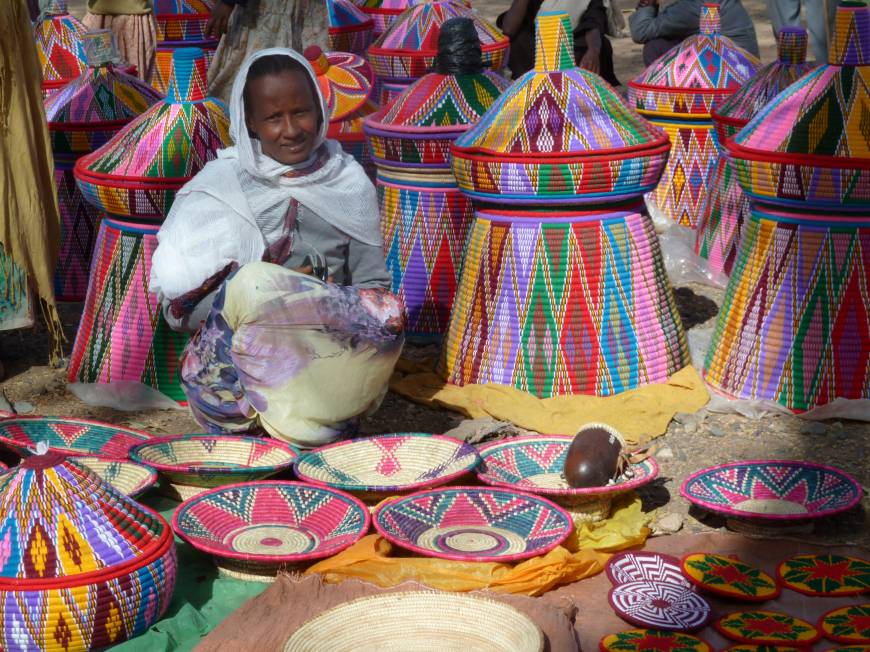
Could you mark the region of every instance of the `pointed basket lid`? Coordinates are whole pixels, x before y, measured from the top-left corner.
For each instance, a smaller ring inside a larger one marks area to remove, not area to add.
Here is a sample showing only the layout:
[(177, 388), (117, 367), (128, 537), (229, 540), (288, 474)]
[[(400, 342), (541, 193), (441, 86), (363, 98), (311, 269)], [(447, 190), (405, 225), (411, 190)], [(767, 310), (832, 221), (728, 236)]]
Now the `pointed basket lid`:
[(87, 29), (82, 23), (67, 12), (65, 0), (53, 0), (45, 12), (43, 18), (35, 25), (35, 37), (39, 62), (41, 69), (44, 89), (56, 89), (82, 74), (88, 66), (82, 40)]
[(719, 4), (709, 3), (702, 6), (699, 34), (690, 37), (651, 64), (640, 76), (629, 82), (628, 102), (638, 110), (659, 115), (680, 115), (691, 114), (708, 115), (716, 102), (729, 95), (745, 84), (755, 73), (761, 62), (757, 58), (720, 33)]
[(319, 46), (310, 46), (304, 50), (304, 55), (313, 68), (329, 114), (328, 121), (340, 120), (359, 109), (371, 95), (374, 78), (371, 67), (361, 56), (343, 52), (323, 52)]
[(870, 9), (864, 2), (844, 1), (838, 6), (828, 63), (805, 75), (764, 106), (757, 114), (726, 146), (739, 169), (745, 170), (752, 176), (737, 174), (750, 196), (777, 202), (812, 202), (844, 208), (866, 208), (870, 203), (870, 57)]
[[(178, 190), (209, 161), (215, 158), (217, 150), (230, 145), (229, 121), (224, 104), (220, 100), (206, 96), (206, 59), (201, 49), (186, 48), (173, 51), (173, 63), (167, 97), (117, 133), (105, 146), (79, 159), (75, 168), (76, 180), (98, 187), (131, 190)], [(113, 208), (97, 206), (113, 214)], [(90, 199), (94, 193), (86, 193)]]
[(330, 34), (340, 33), (350, 31), (361, 31), (372, 30), (374, 26), (374, 20), (349, 0), (326, 0), (328, 28)]
[(363, 13), (370, 16), (382, 16), (392, 18), (401, 14), (411, 6), (416, 4), (417, 0), (359, 0), (356, 4)]
[(154, 0), (154, 14), (157, 16), (169, 16), (174, 15), (178, 16), (207, 15), (209, 14), (214, 5), (214, 0)]
[(452, 148), (454, 172), (461, 188), (473, 194), (537, 201), (563, 199), (572, 203), (602, 199), (589, 187), (584, 187), (584, 173), (592, 174), (611, 193), (633, 195), (657, 184), (670, 147), (667, 135), (628, 107), (616, 91), (597, 75), (575, 67), (570, 20), (565, 12), (540, 12), (536, 20), (536, 59), (534, 69), (519, 77), (495, 102), (478, 123), (457, 139)]
[(426, 2), (412, 7), (399, 16), (368, 50), (368, 57), (377, 76), (395, 79), (417, 79), (430, 71), (437, 52), (441, 25), (453, 17), (468, 17), (474, 22), (481, 45), (484, 65), (496, 71), (501, 70), (506, 63), (510, 40), (494, 26), (463, 4), (448, 0), (440, 2)]
[(171, 529), (160, 515), (125, 497), (86, 468), (69, 460), (63, 454), (50, 451), (25, 458), (20, 465), (0, 477), (0, 590), (35, 590), (104, 581), (113, 576), (112, 571), (131, 572), (164, 554), (173, 543)]

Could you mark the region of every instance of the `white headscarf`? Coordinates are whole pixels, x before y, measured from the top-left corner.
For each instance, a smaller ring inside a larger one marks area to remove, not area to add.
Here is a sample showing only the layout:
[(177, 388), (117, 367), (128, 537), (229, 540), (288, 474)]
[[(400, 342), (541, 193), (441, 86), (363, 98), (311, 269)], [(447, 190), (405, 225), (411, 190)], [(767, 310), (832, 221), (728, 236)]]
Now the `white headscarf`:
[[(272, 48), (256, 52), (243, 63), (235, 79), (230, 98), (230, 134), (236, 146), (218, 151), (218, 158), (208, 164), (178, 192), (171, 210), (158, 235), (159, 245), (153, 256), (150, 289), (171, 300), (199, 287), (203, 282), (233, 261), (241, 265), (260, 260), (268, 244), (261, 233), (239, 180), (239, 169), (264, 182), (256, 184), (259, 205), (272, 205), (294, 199), (340, 231), (365, 244), (382, 246), (376, 190), (361, 166), (334, 141), (326, 139), (328, 116), (315, 73), (306, 59), (292, 49)], [(328, 158), (321, 167), (307, 174), (287, 177), (282, 175), (310, 166), (310, 161), (294, 166), (281, 164), (262, 153), (259, 141), (250, 137), (245, 118), (243, 91), (250, 67), (257, 59), (271, 55), (287, 56), (300, 63), (311, 79), (323, 118), (312, 161), (320, 144), (327, 148)], [(265, 198), (264, 193), (275, 196)]]

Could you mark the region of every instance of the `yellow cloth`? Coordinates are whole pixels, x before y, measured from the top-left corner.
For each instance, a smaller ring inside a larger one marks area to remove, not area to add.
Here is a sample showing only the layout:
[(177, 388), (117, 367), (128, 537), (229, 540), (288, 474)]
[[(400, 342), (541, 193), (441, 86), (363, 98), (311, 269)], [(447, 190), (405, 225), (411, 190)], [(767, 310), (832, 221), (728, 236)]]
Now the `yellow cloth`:
[(641, 513), (640, 500), (632, 493), (615, 506), (612, 516), (605, 521), (580, 527), (566, 543), (577, 551), (572, 552), (562, 545), (546, 554), (515, 564), (488, 562), (464, 562), (431, 558), (390, 556), (394, 546), (378, 535), (368, 535), (348, 549), (309, 568), (305, 574), (320, 574), (325, 582), (338, 583), (347, 579), (359, 579), (387, 588), (412, 580), (440, 590), (463, 592), (484, 589), (500, 592), (538, 596), (562, 584), (574, 582), (600, 573), (613, 551), (642, 545), (649, 534), (646, 516)]
[[(677, 372), (664, 383), (648, 385), (608, 397), (581, 395), (563, 396), (541, 399), (515, 388), (495, 384), (458, 386), (446, 383), (441, 377), (419, 365), (401, 359), (390, 385), (393, 391), (413, 401), (432, 407), (442, 407), (459, 412), (470, 418), (490, 417), (497, 420), (508, 421), (524, 429), (547, 434), (575, 434), (581, 425), (592, 422), (607, 423), (621, 432), (630, 445), (665, 434), (672, 417), (678, 412), (693, 413), (708, 403), (709, 395), (697, 371), (691, 365)], [(402, 376), (402, 371), (412, 372)]]
[(40, 85), (41, 75), (29, 14), (24, 0), (3, 0), (0, 4), (0, 46), (0, 242), (6, 254), (26, 273), (28, 281), (40, 299), (52, 341), (51, 357), (54, 362), (60, 358), (61, 324), (56, 310), (53, 289), (53, 276), (60, 238), (60, 220), (53, 174), (53, 164)]

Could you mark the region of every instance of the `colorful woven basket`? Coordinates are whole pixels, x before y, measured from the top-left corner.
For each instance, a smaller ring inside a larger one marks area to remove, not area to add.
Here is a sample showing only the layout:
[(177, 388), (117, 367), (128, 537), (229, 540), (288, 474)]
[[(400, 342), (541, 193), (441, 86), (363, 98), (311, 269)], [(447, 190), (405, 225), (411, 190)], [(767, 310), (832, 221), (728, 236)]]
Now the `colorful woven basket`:
[(623, 210), (562, 211), (547, 213), (479, 209), (468, 242), (464, 267), (438, 370), (455, 385), (489, 382), (516, 387), (542, 398), (566, 394), (610, 395), (664, 380), (690, 362), (686, 341), (663, 265), (660, 249), (651, 220), (636, 203)]
[(39, 442), (46, 442), (51, 450), (72, 455), (89, 455), (107, 459), (123, 460), (127, 458), (132, 447), (152, 438), (148, 433), (93, 420), (68, 417), (18, 417), (0, 420), (0, 443), (22, 457), (32, 456)]
[(775, 579), (759, 569), (731, 558), (710, 553), (693, 553), (683, 558), (681, 565), (683, 574), (695, 585), (708, 592), (722, 597), (743, 601), (760, 602), (776, 598), (780, 593), (780, 588)]
[(740, 642), (761, 645), (791, 644), (800, 647), (810, 646), (820, 638), (820, 632), (810, 622), (779, 612), (762, 610), (750, 610), (731, 613), (718, 619), (713, 623), (717, 631), (727, 638)]
[(599, 643), (599, 652), (712, 652), (712, 648), (700, 638), (685, 633), (645, 629), (633, 629), (627, 631), (611, 634), (602, 638)]
[(369, 497), (375, 493), (381, 500), (385, 495), (393, 495), (446, 484), (469, 472), (476, 467), (480, 459), (474, 447), (451, 437), (418, 433), (402, 433), (343, 441), (315, 449), (296, 460), (294, 468), (296, 474), (301, 480), (324, 486), (329, 486)]
[(161, 485), (161, 490), (174, 498), (186, 499), (214, 487), (266, 478), (291, 467), (298, 456), (298, 451), (288, 444), (272, 438), (222, 435), (205, 435), (192, 434), (157, 438), (131, 449), (130, 459), (156, 469), (169, 485)]
[(157, 246), (158, 225), (142, 226), (106, 218), (101, 223), (97, 239), (88, 290), (67, 373), (68, 382), (105, 384), (119, 381), (143, 383), (156, 389), (175, 401), (187, 401), (180, 383), (179, 363), (189, 335), (171, 330), (165, 320), (156, 295), (148, 290), (152, 255)]
[(616, 554), (608, 562), (605, 569), (608, 578), (614, 586), (631, 582), (644, 582), (682, 585), (687, 587), (692, 586), (684, 576), (680, 564), (680, 560), (669, 555), (647, 551), (630, 551)]
[(35, 26), (35, 37), (39, 62), (42, 73), (42, 88), (44, 97), (78, 77), (88, 68), (82, 39), (87, 29), (82, 23), (67, 12), (66, 0), (52, 0)]
[(169, 88), (173, 53), (176, 49), (192, 47), (201, 49), (206, 55), (206, 70), (210, 64), (220, 40), (206, 38), (205, 31), (214, 0), (154, 0), (154, 12), (157, 25), (157, 45), (154, 69), (151, 84), (162, 93), (167, 93)]
[(814, 68), (815, 64), (806, 61), (807, 33), (802, 27), (784, 27), (777, 36), (778, 60), (763, 67), (747, 83), (711, 112), (720, 154), (715, 169), (706, 202), (697, 227), (696, 251), (706, 262), (711, 271), (730, 274), (736, 260), (741, 231), (749, 213), (749, 201), (741, 189), (724, 153), (722, 143), (736, 134), (766, 104), (803, 75)]
[(370, 99), (356, 111), (346, 118), (330, 123), (328, 127), (327, 137), (340, 143), (344, 151), (353, 156), (364, 169), (373, 181), (376, 174), (376, 167), (371, 155), (369, 144), (363, 132), (364, 119), (379, 110), (378, 106)]
[(328, 46), (331, 51), (352, 53), (364, 57), (374, 38), (374, 20), (368, 16), (350, 0), (326, 0), (328, 27)]
[(173, 69), (166, 100), (151, 108), (115, 135), (111, 141), (91, 154), (81, 157), (76, 164), (75, 173), (79, 186), (88, 202), (110, 214), (135, 221), (160, 221), (166, 216), (177, 191), (209, 161), (215, 158), (217, 150), (229, 145), (229, 122), (223, 102), (206, 96), (206, 57), (199, 48), (175, 50), (173, 57)]
[(427, 591), (395, 593), (362, 598), (341, 604), (304, 623), (287, 641), (283, 652), (370, 652), (374, 650), (437, 650), (447, 652), (461, 652), (467, 650), (482, 652), (544, 652), (545, 638), (538, 626), (526, 615), (509, 605), (485, 598), (453, 593)]
[(848, 596), (870, 591), (870, 560), (831, 554), (809, 554), (796, 556), (782, 562), (777, 569), (777, 576), (782, 585), (794, 591), (811, 596)]
[[(88, 58), (88, 67), (83, 74), (52, 94), (44, 103), (54, 158), (55, 177), (61, 220), (60, 252), (55, 270), (54, 296), (61, 301), (82, 301), (85, 297), (97, 229), (101, 215), (100, 211), (84, 200), (76, 184), (73, 169), (77, 158), (103, 145), (124, 126), (161, 99), (154, 89), (137, 78), (122, 71), (112, 65), (112, 32), (106, 29), (84, 34), (83, 41), (85, 50), (94, 53), (94, 58)], [(98, 45), (108, 43), (108, 47), (88, 47), (92, 40)]]
[(377, 39), (384, 33), (397, 17), (418, 1), (414, 0), (356, 0), (355, 3), (359, 8), (362, 13), (370, 17), (373, 22), (373, 26), (372, 35), (373, 39)]
[(374, 525), (379, 533), (394, 544), (425, 556), (463, 561), (514, 561), (544, 554), (561, 544), (572, 532), (573, 524), (568, 513), (553, 503), (538, 496), (499, 488), (443, 487), (389, 500), (374, 509)]
[(157, 472), (148, 466), (131, 462), (115, 460), (109, 460), (92, 456), (76, 456), (69, 458), (71, 462), (85, 467), (111, 486), (120, 493), (129, 497), (134, 498), (143, 493), (157, 482)]
[(218, 41), (181, 41), (173, 42), (167, 41), (158, 44), (156, 49), (153, 72), (151, 82), (152, 86), (160, 92), (166, 94), (169, 90), (173, 64), (173, 55), (176, 50), (191, 47), (201, 49), (205, 57), (205, 64), (206, 70), (209, 68), (216, 53)]
[[(449, 0), (432, 2), (423, 2), (410, 8), (398, 17), (368, 50), (368, 58), (379, 80), (392, 85), (389, 95), (394, 95), (430, 71), (434, 64), (441, 26), (446, 21), (455, 17), (467, 17), (473, 21), (479, 37), (485, 66), (496, 72), (502, 70), (506, 64), (510, 41), (494, 26), (465, 5)], [(385, 107), (392, 98), (382, 93), (378, 101)]]
[(609, 591), (608, 600), (611, 607), (620, 618), (636, 626), (671, 631), (693, 631), (702, 627), (708, 622), (711, 616), (711, 609), (709, 603), (688, 586), (659, 581), (634, 581), (615, 586)]
[(658, 207), (676, 223), (693, 227), (697, 224), (705, 203), (710, 180), (718, 155), (713, 141), (710, 114), (713, 107), (744, 85), (755, 74), (760, 62), (756, 57), (742, 49), (720, 33), (719, 5), (711, 3), (701, 7), (700, 34), (690, 37), (658, 59), (639, 76), (628, 84), (629, 103), (640, 113), (667, 131), (673, 146), (667, 166), (653, 197)]
[(682, 484), (680, 492), (684, 498), (706, 510), (742, 519), (762, 521), (771, 523), (807, 520), (830, 516), (850, 509), (860, 502), (862, 495), (861, 485), (848, 474), (834, 467), (810, 462), (766, 460), (762, 461), (740, 461), (707, 468), (692, 474)]
[(175, 510), (172, 525), (178, 535), (200, 551), (213, 555), (219, 568), (229, 570), (229, 574), (242, 574), (246, 579), (274, 577), (279, 568), (306, 562), (337, 554), (350, 546), (366, 534), (370, 525), (369, 511), (360, 501), (337, 490), (294, 482), (260, 481), (215, 488), (188, 499)]
[(825, 613), (819, 620), (819, 626), (825, 638), (841, 643), (853, 645), (858, 644), (870, 644), (870, 604), (866, 603), (858, 605), (850, 605), (834, 609)]
[(176, 556), (171, 529), (160, 515), (123, 496), (90, 472), (66, 460), (62, 454), (51, 452), (26, 458), (19, 466), (0, 477), (0, 529), (8, 547), (0, 572), (0, 646), (6, 650), (47, 650), (80, 651), (105, 648), (143, 633), (162, 616), (172, 596), (176, 573)]

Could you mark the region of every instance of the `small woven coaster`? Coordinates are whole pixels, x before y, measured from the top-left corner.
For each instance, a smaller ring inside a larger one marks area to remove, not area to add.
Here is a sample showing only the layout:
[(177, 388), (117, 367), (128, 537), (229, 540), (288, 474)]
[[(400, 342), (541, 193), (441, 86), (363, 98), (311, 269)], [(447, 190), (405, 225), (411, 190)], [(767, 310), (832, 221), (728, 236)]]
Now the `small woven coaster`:
[(804, 652), (805, 648), (786, 646), (763, 645), (745, 644), (741, 644), (726, 648), (725, 652)]
[(682, 573), (694, 584), (706, 591), (723, 597), (748, 601), (763, 601), (772, 599), (780, 595), (780, 588), (771, 576), (756, 568), (725, 556), (706, 553), (694, 553), (685, 557), (682, 562)]
[(817, 641), (821, 636), (819, 630), (810, 623), (781, 612), (758, 610), (748, 610), (731, 613), (714, 622), (715, 629), (725, 637), (738, 642), (762, 645), (777, 645), (783, 643), (805, 647)]
[(600, 652), (712, 652), (710, 645), (700, 638), (687, 634), (646, 629), (635, 629), (604, 636), (599, 643)]
[(609, 593), (608, 600), (614, 612), (624, 620), (636, 626), (675, 631), (694, 631), (704, 626), (710, 619), (711, 609), (706, 600), (685, 584), (676, 584), (660, 581), (635, 581), (614, 586)]
[(823, 555), (798, 555), (782, 562), (777, 569), (778, 577), (784, 586), (800, 593), (813, 596), (854, 595), (870, 590), (870, 562), (858, 558), (829, 554)]
[(870, 644), (870, 603), (855, 605), (850, 605), (831, 610), (823, 615), (818, 623), (825, 637), (830, 640), (842, 643), (863, 645)]

